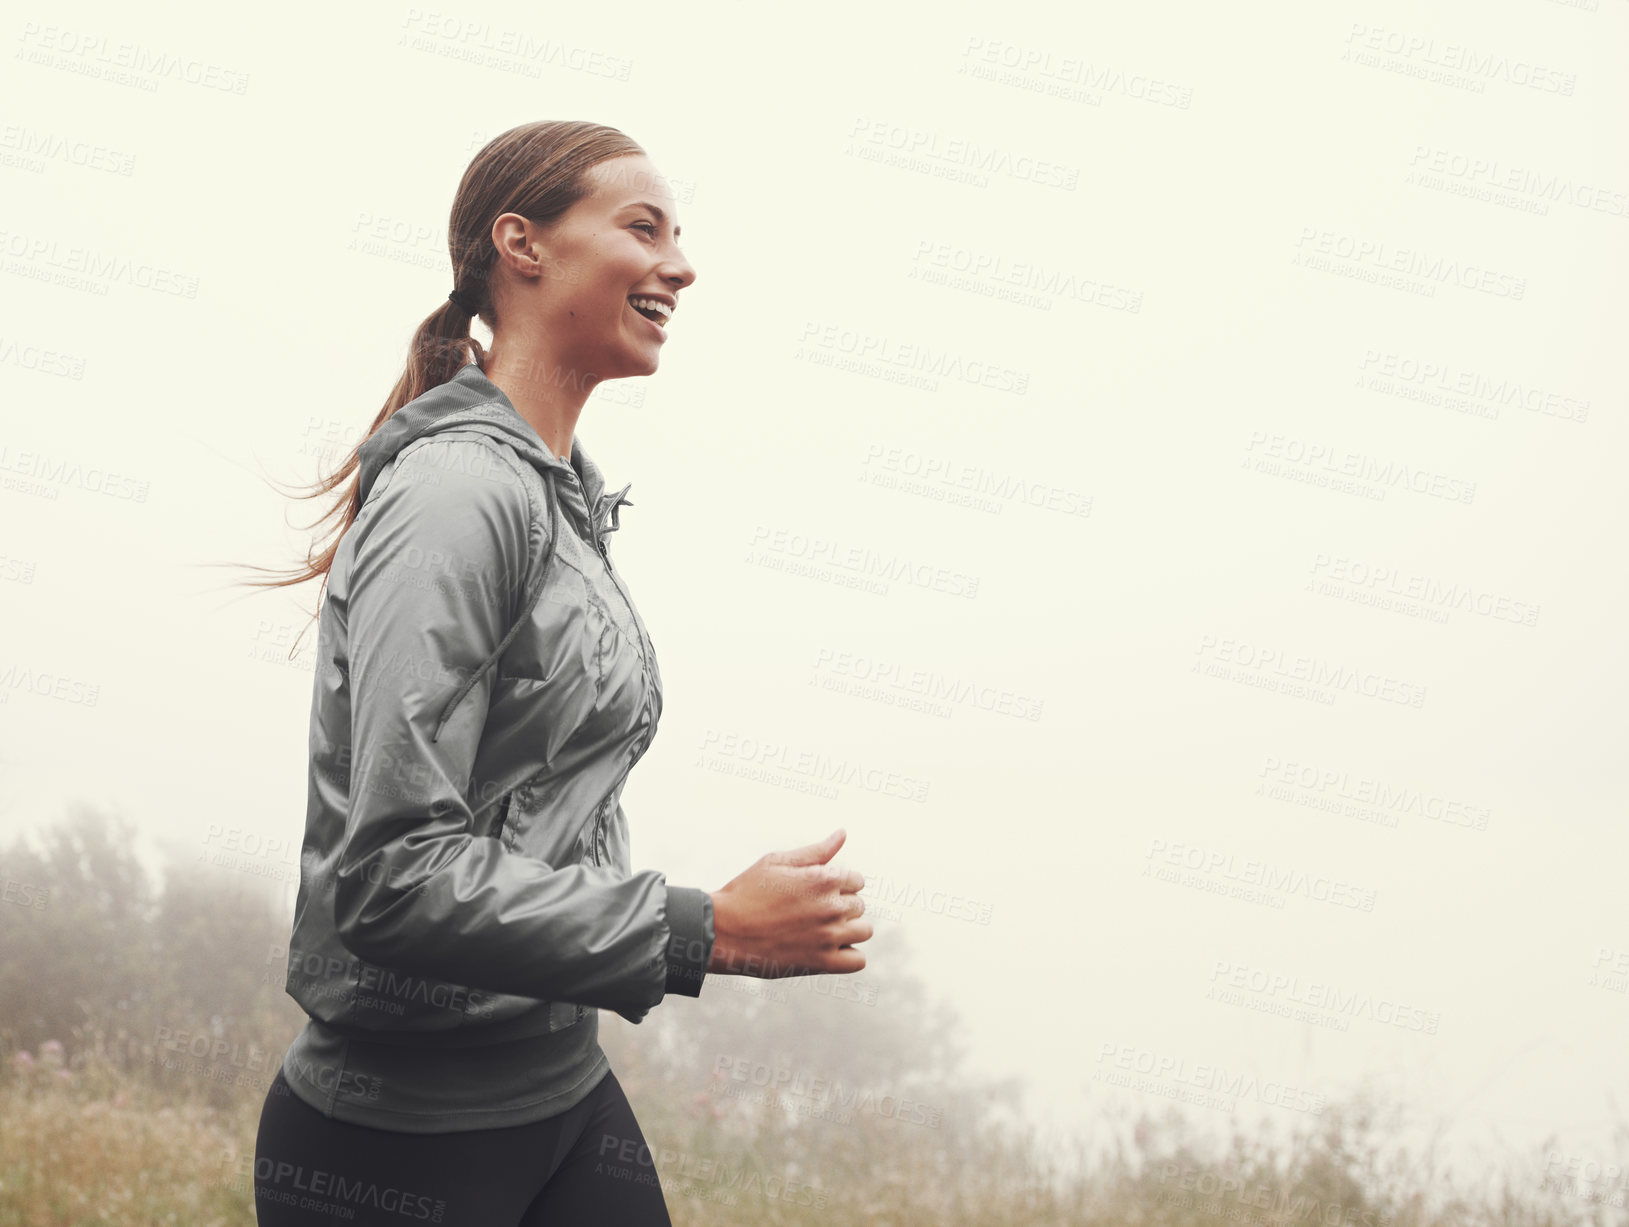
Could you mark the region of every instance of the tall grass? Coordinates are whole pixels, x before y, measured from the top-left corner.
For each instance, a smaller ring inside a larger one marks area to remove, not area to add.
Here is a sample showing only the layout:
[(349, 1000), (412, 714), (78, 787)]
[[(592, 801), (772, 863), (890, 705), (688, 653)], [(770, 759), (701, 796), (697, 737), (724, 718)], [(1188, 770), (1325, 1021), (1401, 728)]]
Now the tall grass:
[[(1267, 1126), (1248, 1137), (1238, 1117), (1224, 1145), (1168, 1105), (1162, 1116), (1102, 1107), (1104, 1144), (1051, 1136), (1023, 1119), (1016, 1084), (984, 1082), (962, 1071), (961, 1021), (911, 973), (901, 931), (882, 926), (868, 946), (868, 970), (860, 975), (765, 982), (719, 977), (696, 999), (665, 1001), (636, 1028), (608, 1011), (600, 1013), (600, 1041), (632, 1101), (677, 1224), (1016, 1225), (1103, 1227), (1624, 1227), (1629, 1159), (1599, 1170), (1549, 1152), (1460, 1184), (1433, 1152), (1403, 1153), (1403, 1113), (1363, 1095), (1332, 1104), (1284, 1138)], [(253, 1149), (264, 1096), (304, 1015), (284, 991), (290, 912), (251, 888), (266, 865), (205, 850), (195, 863), (173, 865), (161, 894), (151, 891), (129, 851), (129, 834), (82, 810), (48, 835), (42, 851), (18, 843), (0, 853), (12, 906), (0, 906), (0, 1227), (254, 1224)], [(795, 1075), (793, 1093), (759, 1094), (758, 1069)]]
[(0, 1227), (122, 1227), (126, 1225), (174, 1224), (178, 1227), (224, 1227), (255, 1223), (252, 1189), (245, 1180), (233, 1187), (225, 1156), (252, 1146), (259, 1110), (248, 1087), (228, 1109), (204, 1087), (182, 1083), (164, 1086), (145, 1072), (126, 1070), (108, 1059), (105, 1048), (92, 1047), (63, 1062), (25, 1052), (11, 1053), (0, 1097)]
[[(1032, 1127), (993, 1124), (980, 1109), (981, 1092), (942, 1093), (943, 1115), (936, 1129), (865, 1113), (843, 1122), (800, 1118), (775, 1105), (729, 1098), (714, 1088), (696, 1092), (657, 1061), (637, 1030), (620, 1023), (603, 1027), (603, 1044), (641, 1119), (676, 1225), (861, 1224), (883, 1227), (934, 1224), (1208, 1227), (1236, 1224), (1285, 1227), (1614, 1227), (1625, 1222), (1625, 1211), (1580, 1182), (1549, 1179), (1536, 1155), (1531, 1168), (1497, 1174), (1478, 1189), (1456, 1188), (1428, 1157), (1387, 1151), (1381, 1139), (1394, 1118), (1364, 1102), (1336, 1105), (1284, 1141), (1234, 1132), (1229, 1146), (1206, 1149), (1178, 1111), (1135, 1119), (1130, 1146), (1120, 1141), (1064, 1170), (1047, 1160)], [(254, 1072), (223, 1062), (170, 1071), (155, 1063), (124, 1067), (106, 1056), (117, 1044), (87, 1027), (75, 1052), (49, 1043), (36, 1052), (9, 1054), (0, 1095), (0, 1227), (120, 1227), (138, 1224), (219, 1227), (253, 1224), (252, 1157), (260, 1105), (276, 1068)]]

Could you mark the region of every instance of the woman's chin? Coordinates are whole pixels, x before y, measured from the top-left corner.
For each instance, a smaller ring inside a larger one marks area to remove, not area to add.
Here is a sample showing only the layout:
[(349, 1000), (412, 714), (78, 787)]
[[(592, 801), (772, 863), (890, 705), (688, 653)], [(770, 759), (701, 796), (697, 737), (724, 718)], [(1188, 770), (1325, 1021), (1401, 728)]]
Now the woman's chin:
[(624, 377), (647, 376), (655, 373), (658, 369), (660, 354), (660, 349), (652, 348), (644, 352), (633, 355), (632, 359), (624, 370), (618, 372), (617, 377)]

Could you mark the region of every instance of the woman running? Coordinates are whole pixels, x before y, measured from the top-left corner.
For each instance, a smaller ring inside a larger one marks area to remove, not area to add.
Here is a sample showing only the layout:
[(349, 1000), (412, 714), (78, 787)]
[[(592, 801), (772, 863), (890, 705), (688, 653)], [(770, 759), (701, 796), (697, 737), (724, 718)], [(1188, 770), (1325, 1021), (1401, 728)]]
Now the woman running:
[[(788, 975), (855, 972), (865, 967), (864, 877), (830, 863), (846, 833), (760, 859), (716, 892), (671, 883), (659, 870), (631, 871), (622, 785), (656, 733), (663, 691), (651, 640), (607, 548), (630, 486), (611, 493), (575, 431), (586, 400), (598, 381), (654, 374), (681, 294), (697, 275), (680, 250), (676, 202), (640, 146), (615, 129), (588, 122), (537, 122), (516, 127), (486, 144), (464, 172), (450, 216), (453, 292), (417, 329), (405, 372), (362, 442), (312, 496), (356, 480), (327, 516), (345, 514), (336, 540), (283, 585), (323, 576), (311, 721), (308, 811), (285, 986), (308, 1015), (265, 1099), (257, 1139), (254, 1188), (260, 1224), (669, 1224), (665, 1200), (639, 1125), (597, 1040), (600, 1008), (637, 1023), (669, 994), (698, 997), (707, 974)], [(469, 333), (475, 315), (492, 329), (490, 351)]]

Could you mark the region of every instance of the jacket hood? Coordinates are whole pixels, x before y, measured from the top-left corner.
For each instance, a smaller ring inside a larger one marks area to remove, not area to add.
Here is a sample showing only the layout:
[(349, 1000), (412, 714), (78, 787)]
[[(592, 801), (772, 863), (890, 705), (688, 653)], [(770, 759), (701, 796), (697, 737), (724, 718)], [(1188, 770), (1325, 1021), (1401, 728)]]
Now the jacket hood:
[(472, 672), (444, 707), (431, 737), (436, 741), (448, 718), (526, 623), (542, 591), (556, 549), (558, 508), (571, 518), (578, 535), (598, 544), (619, 528), (619, 507), (633, 502), (625, 497), (631, 482), (614, 493), (606, 492), (602, 473), (574, 434), (569, 465), (546, 448), (536, 430), (519, 414), (505, 393), (471, 360), (448, 382), (434, 387), (396, 411), (359, 447), (359, 506), (364, 503), (381, 470), (415, 439), (445, 430), (478, 430), (510, 446), (541, 473), (548, 498), (547, 546), (542, 565), (529, 583), (521, 614), (480, 668)]
[[(619, 527), (619, 505), (634, 505), (625, 496), (631, 481), (613, 495), (607, 495), (602, 473), (574, 434), (569, 464), (549, 451), (534, 428), (520, 415), (504, 392), (472, 361), (464, 365), (454, 378), (432, 389), (397, 410), (362, 444), (359, 454), (359, 504), (365, 502), (375, 480), (386, 464), (413, 440), (446, 429), (478, 429), (508, 444), (541, 472), (552, 495), (571, 518), (581, 536), (602, 538)], [(568, 469), (575, 472), (579, 482), (563, 481)]]

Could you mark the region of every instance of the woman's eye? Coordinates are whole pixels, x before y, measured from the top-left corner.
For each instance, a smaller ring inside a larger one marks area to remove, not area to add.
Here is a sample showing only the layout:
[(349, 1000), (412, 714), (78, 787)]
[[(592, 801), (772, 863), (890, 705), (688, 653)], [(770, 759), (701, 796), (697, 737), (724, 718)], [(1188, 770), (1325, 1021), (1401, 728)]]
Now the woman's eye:
[(655, 224), (646, 220), (645, 222), (635, 223), (636, 226), (640, 226), (646, 228), (652, 237), (656, 237), (658, 232)]

